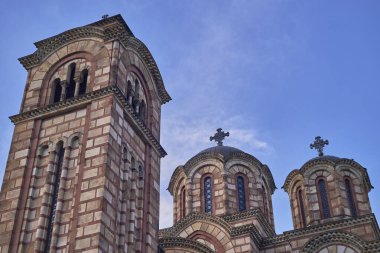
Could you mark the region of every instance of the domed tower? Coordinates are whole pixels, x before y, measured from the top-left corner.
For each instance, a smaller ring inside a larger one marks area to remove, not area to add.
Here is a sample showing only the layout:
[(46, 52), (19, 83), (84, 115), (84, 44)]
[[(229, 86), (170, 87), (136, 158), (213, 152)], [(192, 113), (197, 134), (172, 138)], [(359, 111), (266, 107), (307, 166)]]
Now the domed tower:
[[(239, 238), (248, 237), (245, 245), (238, 246), (253, 249), (253, 245), (249, 236), (250, 231), (254, 231), (264, 238), (274, 234), (274, 223), (271, 197), (276, 187), (269, 168), (253, 156), (233, 147), (223, 146), (221, 141), (230, 133), (224, 133), (220, 128), (215, 135), (209, 139), (218, 141), (218, 145), (201, 151), (189, 160), (185, 165), (177, 167), (171, 178), (168, 189), (173, 196), (174, 220), (174, 225), (171, 229), (161, 231), (162, 240), (169, 237), (179, 235), (176, 240), (183, 238), (206, 245), (217, 252), (229, 252), (235, 245), (234, 240), (238, 240), (238, 238), (232, 238), (231, 229), (242, 229), (246, 231)], [(205, 226), (195, 225), (197, 222), (217, 228), (214, 233)], [(219, 242), (218, 231), (224, 231), (225, 241)], [(167, 244), (163, 243), (165, 247), (170, 248)]]
[(293, 170), (287, 177), (283, 188), (289, 195), (292, 213), (294, 228), (298, 229), (313, 225), (321, 224), (348, 218), (355, 218), (371, 214), (371, 209), (368, 194), (372, 187), (366, 169), (352, 159), (341, 158), (333, 156), (325, 156), (323, 153), (323, 147), (329, 143), (318, 136), (310, 147), (318, 150), (319, 156), (308, 161), (299, 169)]

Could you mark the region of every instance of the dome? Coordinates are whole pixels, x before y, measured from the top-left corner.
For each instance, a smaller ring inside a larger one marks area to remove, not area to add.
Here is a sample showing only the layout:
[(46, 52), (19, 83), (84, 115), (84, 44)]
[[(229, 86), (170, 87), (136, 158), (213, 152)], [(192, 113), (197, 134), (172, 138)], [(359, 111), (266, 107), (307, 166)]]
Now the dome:
[(239, 149), (233, 147), (227, 146), (215, 146), (203, 150), (196, 155), (207, 153), (216, 153), (221, 154), (225, 159), (234, 153), (245, 153)]

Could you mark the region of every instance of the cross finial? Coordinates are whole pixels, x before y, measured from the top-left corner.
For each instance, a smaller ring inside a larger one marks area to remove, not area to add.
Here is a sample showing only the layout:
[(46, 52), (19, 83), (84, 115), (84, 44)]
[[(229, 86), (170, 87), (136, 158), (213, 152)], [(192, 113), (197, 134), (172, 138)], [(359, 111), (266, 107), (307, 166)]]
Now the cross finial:
[(228, 136), (229, 136), (229, 132), (226, 132), (226, 133), (220, 128), (219, 127), (216, 131), (218, 132), (213, 136), (210, 137), (210, 141), (216, 140), (214, 141), (216, 141), (218, 146), (223, 146), (223, 141), (227, 135)]
[(314, 143), (310, 144), (310, 148), (313, 149), (313, 148), (317, 150), (319, 156), (323, 156), (324, 155), (323, 152), (324, 146), (329, 144), (329, 141), (327, 140), (323, 140), (320, 136), (316, 136), (318, 137), (315, 137), (315, 139)]
[(106, 19), (110, 16), (107, 14), (106, 14), (102, 16), (102, 19)]

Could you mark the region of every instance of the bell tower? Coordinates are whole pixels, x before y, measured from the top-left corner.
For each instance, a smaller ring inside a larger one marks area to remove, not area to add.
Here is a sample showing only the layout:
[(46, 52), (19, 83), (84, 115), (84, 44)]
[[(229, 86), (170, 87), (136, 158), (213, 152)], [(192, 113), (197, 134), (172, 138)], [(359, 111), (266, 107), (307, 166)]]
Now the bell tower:
[(158, 68), (151, 54), (144, 44), (135, 37), (121, 16), (117, 15), (112, 17), (104, 16), (100, 21), (81, 27), (75, 28), (35, 43), (37, 50), (32, 54), (18, 59), (28, 72), (27, 80), (20, 113), (9, 118), (15, 125), (13, 137), (0, 195), (0, 253), (15, 252), (157, 252), (158, 241), (160, 159), (167, 154), (160, 144), (160, 123), (161, 105), (171, 100), (165, 88)]

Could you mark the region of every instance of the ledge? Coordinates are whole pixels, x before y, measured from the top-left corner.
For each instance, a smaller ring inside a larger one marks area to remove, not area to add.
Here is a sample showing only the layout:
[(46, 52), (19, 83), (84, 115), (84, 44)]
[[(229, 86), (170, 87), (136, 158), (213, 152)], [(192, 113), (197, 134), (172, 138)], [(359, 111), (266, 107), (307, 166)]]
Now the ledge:
[(15, 124), (28, 120), (35, 119), (42, 119), (50, 117), (65, 112), (71, 111), (81, 107), (83, 107), (92, 102), (93, 99), (97, 99), (111, 94), (115, 95), (118, 100), (123, 106), (124, 111), (130, 122), (133, 128), (139, 135), (141, 137), (153, 147), (161, 157), (161, 158), (167, 155), (166, 151), (164, 149), (146, 126), (135, 113), (125, 98), (120, 90), (117, 86), (110, 86), (91, 92), (85, 94), (81, 96), (73, 98), (57, 103), (49, 105), (26, 112), (9, 117), (11, 121)]

